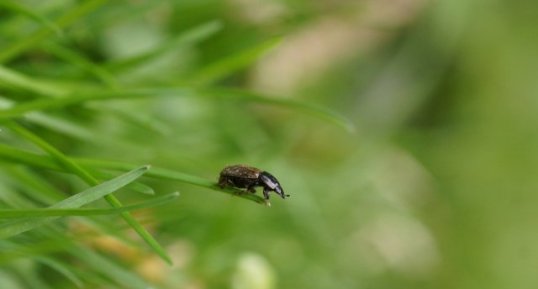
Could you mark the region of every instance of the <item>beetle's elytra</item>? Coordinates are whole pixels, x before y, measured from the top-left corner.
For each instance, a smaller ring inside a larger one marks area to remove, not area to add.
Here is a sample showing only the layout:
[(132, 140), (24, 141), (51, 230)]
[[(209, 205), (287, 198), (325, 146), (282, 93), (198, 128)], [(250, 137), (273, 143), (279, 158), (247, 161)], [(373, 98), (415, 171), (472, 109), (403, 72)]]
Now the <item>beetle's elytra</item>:
[(274, 192), (283, 198), (288, 197), (284, 192), (280, 184), (276, 178), (268, 172), (252, 167), (244, 165), (231, 165), (233, 166), (228, 166), (223, 169), (220, 174), (218, 184), (222, 188), (227, 187), (244, 188), (248, 192), (255, 193), (255, 187), (259, 186), (263, 187), (263, 194), (265, 199), (269, 200), (269, 192), (273, 191)]

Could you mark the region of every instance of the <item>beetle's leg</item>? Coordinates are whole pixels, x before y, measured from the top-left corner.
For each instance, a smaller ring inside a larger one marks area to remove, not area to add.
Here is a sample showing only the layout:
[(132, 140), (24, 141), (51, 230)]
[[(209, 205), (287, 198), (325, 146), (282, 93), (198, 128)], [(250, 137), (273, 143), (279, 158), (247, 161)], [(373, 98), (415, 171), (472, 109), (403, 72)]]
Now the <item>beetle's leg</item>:
[(247, 192), (253, 193), (257, 192), (256, 191), (254, 187), (254, 185), (249, 185), (251, 186), (247, 186), (246, 191), (247, 189)]
[(269, 193), (271, 190), (270, 188), (266, 187), (264, 187), (263, 193), (265, 200), (269, 200)]

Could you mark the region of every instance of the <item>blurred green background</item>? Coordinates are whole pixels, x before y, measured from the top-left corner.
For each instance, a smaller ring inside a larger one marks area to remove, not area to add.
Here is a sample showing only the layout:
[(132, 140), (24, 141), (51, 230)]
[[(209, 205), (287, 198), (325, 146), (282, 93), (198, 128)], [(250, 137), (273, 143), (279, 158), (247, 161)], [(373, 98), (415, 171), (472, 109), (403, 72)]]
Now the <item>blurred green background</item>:
[[(133, 212), (134, 216), (168, 252), (174, 264), (166, 265), (118, 215), (63, 218), (22, 234), (0, 239), (0, 288), (253, 288), (536, 288), (538, 284), (538, 180), (538, 80), (538, 2), (526, 1), (403, 0), (387, 1), (226, 0), (150, 1), (3, 0), (0, 4), (0, 127), (0, 208), (15, 209), (47, 206), (89, 187), (67, 169), (60, 172), (44, 168), (35, 160), (15, 159), (8, 147), (44, 156), (48, 154), (10, 128), (11, 119), (70, 157), (152, 166), (216, 181), (219, 171), (227, 164), (244, 163), (270, 171), (292, 197), (283, 201), (273, 194), (271, 208), (176, 179), (142, 177), (137, 188), (119, 190), (115, 196), (127, 205), (180, 190), (182, 196), (160, 207)], [(111, 170), (99, 165), (91, 169), (104, 181), (127, 170)], [(107, 203), (100, 201), (87, 207), (108, 208)]]

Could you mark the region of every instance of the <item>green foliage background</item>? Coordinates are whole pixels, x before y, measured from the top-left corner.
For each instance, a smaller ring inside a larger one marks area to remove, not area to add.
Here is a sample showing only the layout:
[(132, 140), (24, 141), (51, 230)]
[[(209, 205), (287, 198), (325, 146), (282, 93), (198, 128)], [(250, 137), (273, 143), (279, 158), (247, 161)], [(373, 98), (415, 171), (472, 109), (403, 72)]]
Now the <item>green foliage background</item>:
[[(538, 145), (538, 69), (537, 4), (530, 1), (345, 1), (259, 0), (145, 1), (3, 0), (0, 9), (0, 288), (507, 288), (536, 288), (538, 284), (537, 183)], [(291, 197), (283, 201), (273, 194), (269, 208), (260, 197), (214, 186), (219, 172), (226, 164), (245, 163), (274, 173)]]

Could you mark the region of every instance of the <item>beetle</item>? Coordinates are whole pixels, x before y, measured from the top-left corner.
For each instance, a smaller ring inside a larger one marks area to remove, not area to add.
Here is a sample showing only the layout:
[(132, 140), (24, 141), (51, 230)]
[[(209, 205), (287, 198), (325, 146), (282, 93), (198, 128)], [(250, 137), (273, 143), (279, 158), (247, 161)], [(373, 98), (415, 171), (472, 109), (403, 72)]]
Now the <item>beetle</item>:
[(273, 191), (281, 197), (284, 198), (290, 196), (285, 194), (278, 180), (274, 176), (267, 172), (254, 167), (243, 165), (232, 165), (224, 168), (220, 173), (218, 184), (220, 188), (230, 187), (241, 188), (245, 188), (247, 192), (254, 193), (256, 192), (255, 187), (259, 186), (263, 187), (263, 194), (265, 199), (269, 201), (269, 192)]

